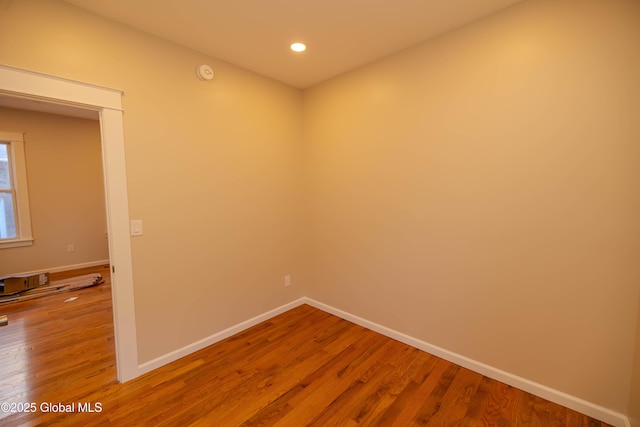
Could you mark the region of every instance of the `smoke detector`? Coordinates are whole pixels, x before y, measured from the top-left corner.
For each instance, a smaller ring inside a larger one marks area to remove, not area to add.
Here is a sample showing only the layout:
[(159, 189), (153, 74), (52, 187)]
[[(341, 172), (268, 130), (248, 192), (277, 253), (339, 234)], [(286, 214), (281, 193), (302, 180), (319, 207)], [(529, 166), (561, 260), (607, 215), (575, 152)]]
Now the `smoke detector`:
[(198, 67), (196, 71), (198, 76), (201, 80), (207, 81), (211, 80), (214, 76), (214, 73), (212, 69), (209, 65), (203, 64)]

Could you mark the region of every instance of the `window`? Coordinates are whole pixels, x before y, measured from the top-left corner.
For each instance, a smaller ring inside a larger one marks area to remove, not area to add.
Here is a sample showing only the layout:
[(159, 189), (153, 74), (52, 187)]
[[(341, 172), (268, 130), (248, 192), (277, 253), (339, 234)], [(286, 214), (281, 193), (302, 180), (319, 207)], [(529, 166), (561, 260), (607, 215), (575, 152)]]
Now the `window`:
[(0, 132), (0, 248), (13, 247), (31, 245), (33, 241), (31, 232), (31, 228), (24, 149), (23, 135), (19, 133)]
[(17, 237), (16, 233), (14, 199), (15, 201), (15, 191), (12, 184), (11, 173), (12, 168), (10, 168), (9, 159), (9, 144), (5, 142), (0, 142), (0, 212), (3, 212), (0, 216), (0, 239), (13, 239)]

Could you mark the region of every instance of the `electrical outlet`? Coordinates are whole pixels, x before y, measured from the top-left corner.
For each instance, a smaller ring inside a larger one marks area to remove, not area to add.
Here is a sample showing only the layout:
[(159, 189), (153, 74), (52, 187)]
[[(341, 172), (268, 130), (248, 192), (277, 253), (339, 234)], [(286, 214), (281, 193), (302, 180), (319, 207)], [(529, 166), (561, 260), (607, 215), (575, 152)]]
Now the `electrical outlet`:
[(291, 285), (291, 277), (290, 275), (286, 275), (284, 278), (284, 286), (287, 287)]
[(75, 245), (73, 244), (68, 244), (67, 247), (67, 252), (70, 253), (74, 253), (75, 251)]

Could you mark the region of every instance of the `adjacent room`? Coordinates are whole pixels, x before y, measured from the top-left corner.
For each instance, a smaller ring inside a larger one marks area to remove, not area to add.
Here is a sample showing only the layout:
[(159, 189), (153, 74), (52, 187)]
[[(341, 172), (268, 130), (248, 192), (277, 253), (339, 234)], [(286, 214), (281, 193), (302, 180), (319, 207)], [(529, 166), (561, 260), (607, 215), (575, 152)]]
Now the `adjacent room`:
[(26, 177), (28, 191), (31, 235), (38, 237), (32, 245), (5, 248), (0, 251), (0, 276), (55, 269), (62, 266), (79, 268), (109, 263), (104, 187), (102, 166), (100, 124), (95, 118), (75, 117), (23, 109), (27, 104), (13, 107), (0, 107), (0, 130), (23, 134)]
[[(460, 420), (482, 413), (498, 390), (523, 390), (534, 397), (519, 400), (525, 412), (556, 414), (550, 403), (613, 426), (640, 426), (640, 3), (637, 0), (356, 1), (248, 5), (228, 1), (142, 2), (96, 0), (0, 0), (0, 95), (85, 110), (91, 118), (0, 107), (0, 131), (25, 134), (33, 245), (0, 249), (0, 275), (108, 264), (114, 322), (103, 353), (117, 360), (95, 375), (105, 386), (77, 389), (74, 399), (90, 399), (97, 414), (77, 414), (85, 421), (122, 421), (132, 415), (124, 402), (126, 395), (161, 400), (174, 389), (215, 402), (199, 422), (224, 425), (289, 423), (303, 418), (301, 397), (322, 384), (287, 376), (273, 366), (311, 365), (339, 353), (352, 367), (367, 348), (387, 354), (406, 372), (421, 372), (427, 388), (431, 372), (440, 372), (442, 390), (453, 370), (471, 381), (470, 388), (458, 387), (477, 401), (453, 412)], [(313, 419), (315, 426), (342, 412), (350, 392), (380, 397), (359, 399), (350, 425), (449, 425), (435, 402), (429, 416), (419, 404), (414, 415), (399, 411), (412, 383), (367, 382), (365, 373)], [(243, 419), (223, 424), (233, 402), (215, 400), (191, 369), (204, 369), (212, 380), (247, 375), (244, 387), (275, 392), (270, 401)], [(274, 337), (280, 337), (290, 351), (287, 363), (268, 359)], [(252, 381), (244, 363), (259, 357), (269, 369)], [(75, 377), (52, 376), (52, 387), (71, 388)], [(161, 425), (181, 422), (170, 415), (145, 415)], [(16, 334), (17, 322), (0, 327), (0, 339)], [(78, 349), (83, 366), (102, 358)], [(6, 416), (17, 423), (38, 420), (30, 415)], [(61, 322), (66, 314), (50, 305), (46, 309)], [(293, 41), (307, 44), (306, 52), (291, 52)], [(277, 385), (292, 381), (286, 393), (277, 395)], [(23, 370), (15, 354), (2, 354)], [(9, 384), (0, 395), (12, 396)]]

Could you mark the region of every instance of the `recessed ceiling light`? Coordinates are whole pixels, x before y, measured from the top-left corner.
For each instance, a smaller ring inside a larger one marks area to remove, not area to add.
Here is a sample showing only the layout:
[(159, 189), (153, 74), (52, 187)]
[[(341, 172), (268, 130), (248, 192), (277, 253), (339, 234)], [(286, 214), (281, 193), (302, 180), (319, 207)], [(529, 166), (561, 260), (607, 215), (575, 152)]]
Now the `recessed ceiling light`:
[(292, 44), (291, 44), (290, 48), (295, 52), (302, 52), (306, 50), (306, 45), (302, 43), (297, 42)]

